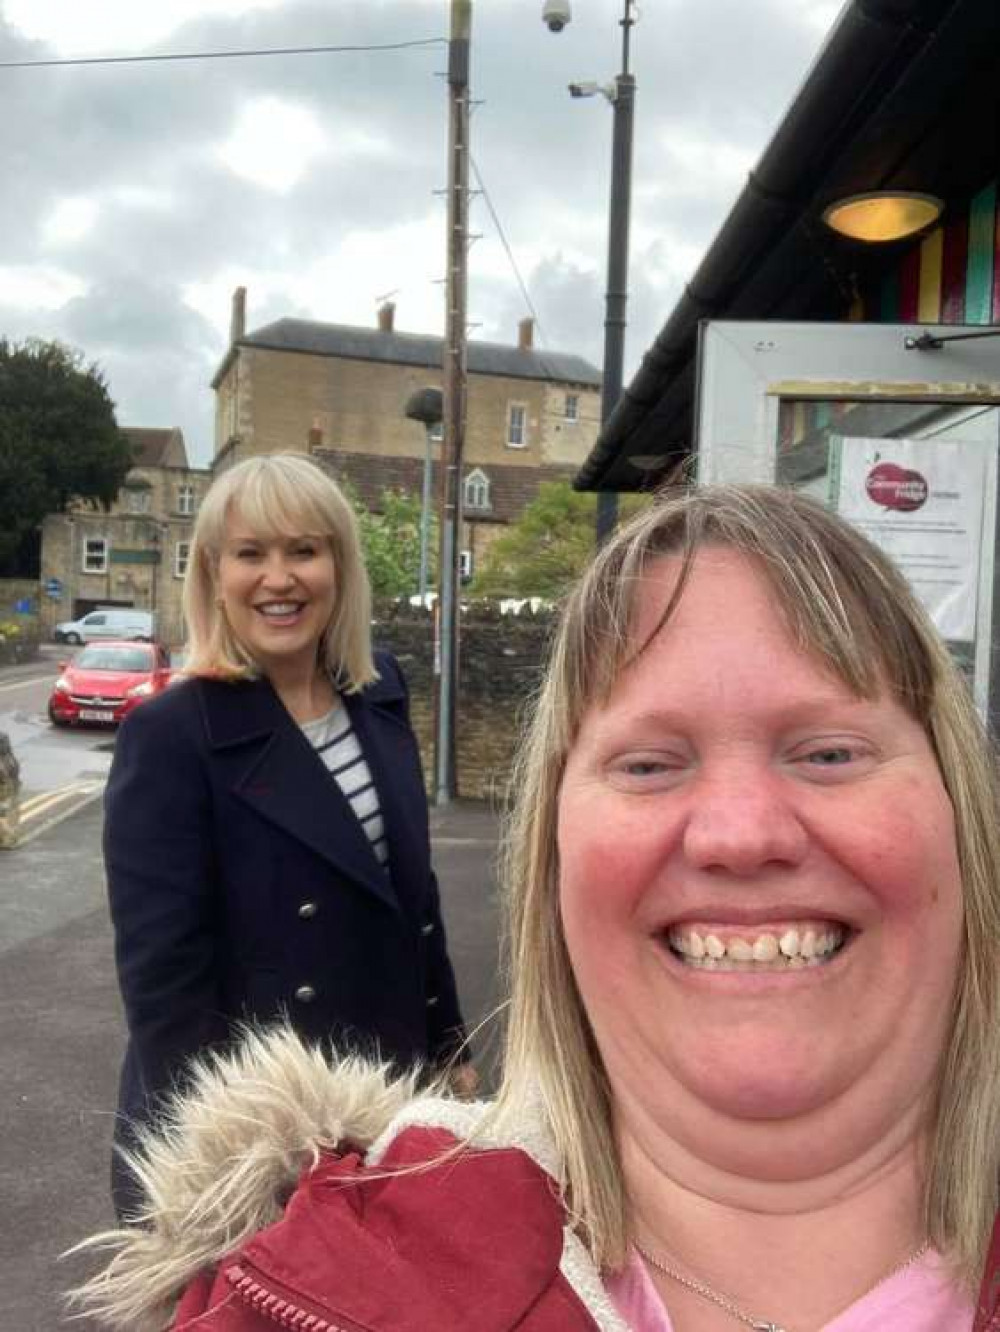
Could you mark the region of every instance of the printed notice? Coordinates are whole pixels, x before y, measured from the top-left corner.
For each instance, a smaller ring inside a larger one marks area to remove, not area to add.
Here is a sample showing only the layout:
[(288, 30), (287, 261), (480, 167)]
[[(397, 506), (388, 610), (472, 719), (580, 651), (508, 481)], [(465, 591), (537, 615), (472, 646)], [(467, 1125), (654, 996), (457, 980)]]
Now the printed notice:
[(977, 599), (982, 543), (983, 492), (986, 478), (984, 454), (979, 443), (951, 441), (832, 437), (830, 443), (830, 506), (852, 522), (896, 562), (927, 609), (943, 637), (952, 642), (973, 642), (975, 637)]

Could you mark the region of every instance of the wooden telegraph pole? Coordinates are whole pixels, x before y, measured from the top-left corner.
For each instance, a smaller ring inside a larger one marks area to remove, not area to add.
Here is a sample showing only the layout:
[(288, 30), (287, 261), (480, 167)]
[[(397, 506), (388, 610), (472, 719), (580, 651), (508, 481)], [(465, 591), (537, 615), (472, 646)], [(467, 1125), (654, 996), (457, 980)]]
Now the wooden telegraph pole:
[(456, 795), (455, 722), (459, 665), (459, 550), (462, 521), (461, 472), (465, 437), (467, 373), (467, 293), (469, 131), (469, 84), (472, 0), (451, 0), (448, 82), (449, 109), (447, 231), (446, 323), (443, 356), (443, 438), (440, 498), (439, 598), (435, 623), (435, 667), (437, 674), (437, 726), (435, 756), (435, 798), (437, 804), (447, 804)]

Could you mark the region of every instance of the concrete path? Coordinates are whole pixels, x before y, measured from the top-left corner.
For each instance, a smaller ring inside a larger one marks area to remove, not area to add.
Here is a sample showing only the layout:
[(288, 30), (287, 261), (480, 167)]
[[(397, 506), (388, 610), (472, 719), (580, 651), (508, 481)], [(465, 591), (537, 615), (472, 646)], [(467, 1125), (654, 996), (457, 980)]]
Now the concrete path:
[[(87, 1323), (65, 1324), (59, 1295), (88, 1269), (79, 1259), (58, 1258), (72, 1243), (112, 1222), (107, 1191), (109, 1145), (123, 1030), (115, 979), (100, 850), (101, 806), (96, 801), (23, 846), (0, 853), (0, 1195), (0, 1332), (51, 1332), (66, 1325), (86, 1329)], [(484, 806), (462, 803), (432, 814), (432, 838), (454, 961), (469, 1027), (480, 1023), (496, 1005), (497, 908), (494, 869), (498, 821)], [(475, 1043), (481, 1052), (490, 1044), (483, 1035)]]

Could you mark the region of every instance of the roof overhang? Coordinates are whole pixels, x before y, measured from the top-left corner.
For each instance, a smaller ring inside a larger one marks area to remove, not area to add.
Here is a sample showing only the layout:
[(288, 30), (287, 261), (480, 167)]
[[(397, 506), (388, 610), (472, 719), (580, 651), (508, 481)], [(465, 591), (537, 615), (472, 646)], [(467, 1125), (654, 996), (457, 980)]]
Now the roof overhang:
[(634, 491), (658, 480), (691, 452), (698, 325), (707, 318), (843, 320), (862, 285), (897, 258), (907, 243), (872, 247), (834, 235), (822, 222), (823, 210), (836, 199), (884, 187), (923, 191), (958, 204), (997, 175), (1000, 158), (1000, 2), (996, 0), (850, 0), (796, 98), (696, 272), (602, 430), (573, 483), (580, 490)]

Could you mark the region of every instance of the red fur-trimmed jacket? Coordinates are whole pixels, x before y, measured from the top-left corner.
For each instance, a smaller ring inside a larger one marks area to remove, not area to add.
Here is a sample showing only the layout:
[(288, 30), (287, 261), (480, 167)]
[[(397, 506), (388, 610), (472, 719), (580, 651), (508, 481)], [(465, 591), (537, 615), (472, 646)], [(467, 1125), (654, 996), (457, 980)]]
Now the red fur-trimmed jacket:
[(184, 1296), (173, 1327), (178, 1332), (274, 1332), (275, 1326), (333, 1332), (507, 1332), (594, 1332), (600, 1325), (561, 1267), (564, 1217), (550, 1179), (522, 1149), (498, 1149), (456, 1156), (442, 1165), (421, 1169), (456, 1145), (451, 1134), (431, 1128), (407, 1128), (394, 1140), (377, 1170), (364, 1166), (357, 1154), (324, 1158), (299, 1186), (283, 1218), (200, 1279)]
[[(353, 1060), (332, 1070), (322, 1056), (288, 1035), (253, 1036), (242, 1052), (204, 1068), (176, 1109), (168, 1132), (147, 1139), (140, 1171), (150, 1201), (142, 1224), (97, 1239), (118, 1249), (113, 1261), (78, 1296), (79, 1305), (102, 1325), (127, 1332), (263, 1332), (284, 1328), (313, 1332), (627, 1332), (587, 1251), (567, 1224), (556, 1185), (552, 1147), (528, 1106), (518, 1125), (481, 1130), (480, 1147), (452, 1151), (484, 1119), (484, 1107), (414, 1095), (412, 1081), (388, 1081), (383, 1071)], [(1000, 1238), (995, 1235), (973, 1332), (1000, 1332)]]

